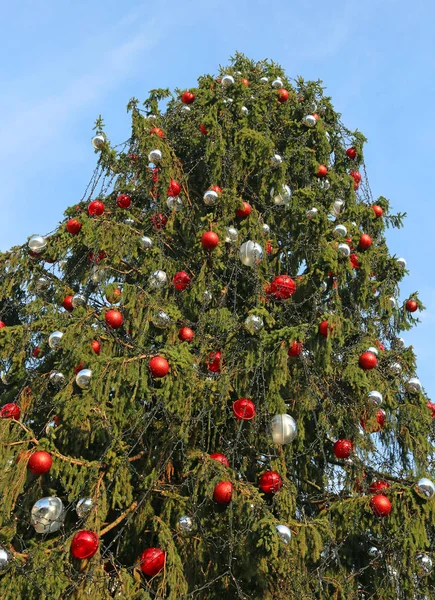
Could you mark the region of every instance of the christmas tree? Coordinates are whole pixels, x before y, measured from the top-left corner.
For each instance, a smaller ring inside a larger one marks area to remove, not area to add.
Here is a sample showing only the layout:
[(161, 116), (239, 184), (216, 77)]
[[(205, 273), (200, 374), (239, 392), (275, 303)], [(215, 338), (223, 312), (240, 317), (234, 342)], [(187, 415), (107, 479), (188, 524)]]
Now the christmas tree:
[(254, 62), (238, 53), (218, 76), (202, 76), (191, 90), (153, 90), (143, 105), (130, 99), (131, 135), (123, 145), (111, 145), (98, 118), (93, 141), (99, 163), (82, 201), (66, 210), (64, 222), (50, 235), (32, 235), (25, 244), (3, 254), (0, 259), (1, 461), (0, 592), (4, 600), (85, 599), (280, 599), (427, 598), (435, 588), (431, 557), (434, 550), (435, 485), (430, 481), (435, 448), (431, 422), (435, 412), (416, 376), (415, 354), (399, 335), (416, 323), (415, 312), (424, 309), (416, 293), (400, 303), (398, 284), (406, 273), (406, 261), (389, 253), (385, 237), (387, 227), (401, 227), (404, 214), (393, 215), (386, 197), (373, 200), (364, 167), (364, 135), (345, 128), (320, 82), (289, 79), (280, 66), (270, 61)]

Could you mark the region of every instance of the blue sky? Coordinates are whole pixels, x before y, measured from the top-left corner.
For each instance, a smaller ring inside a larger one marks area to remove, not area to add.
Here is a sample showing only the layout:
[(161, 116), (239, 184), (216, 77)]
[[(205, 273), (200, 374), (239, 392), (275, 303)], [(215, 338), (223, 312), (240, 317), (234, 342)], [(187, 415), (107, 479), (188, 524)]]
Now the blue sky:
[(435, 92), (435, 44), (433, 40), (435, 4), (428, 0), (365, 0), (361, 4), (350, 0), (269, 3), (255, 0), (236, 0), (232, 3), (213, 0), (161, 0), (155, 3), (132, 1), (125, 4), (115, 0), (22, 2), (3, 4), (0, 28), (3, 52), (0, 68), (2, 91), (0, 98), (0, 168), (3, 190), (1, 205), (3, 225), (0, 240), (0, 250), (22, 242), (32, 233), (44, 234), (56, 228), (65, 208), (81, 198), (96, 161), (90, 142), (94, 118), (102, 113), (110, 139), (119, 142), (128, 137), (129, 123), (124, 106), (132, 95), (143, 99), (149, 89), (158, 87), (183, 88), (194, 85), (198, 75), (216, 71), (237, 49), (255, 59), (270, 58), (282, 64), (291, 78), (301, 74), (305, 79), (322, 79), (347, 127), (360, 129), (370, 140), (364, 152), (373, 194), (389, 197), (395, 211), (408, 212), (404, 229), (388, 234), (391, 251), (406, 258), (411, 273), (402, 284), (402, 299), (417, 289), (427, 308), (418, 327), (403, 336), (415, 347), (419, 363), (418, 374), (429, 394), (435, 399), (435, 382), (432, 378), (432, 352), (435, 327), (435, 287), (431, 265), (435, 227), (433, 215), (433, 155), (435, 147), (435, 115), (432, 103)]

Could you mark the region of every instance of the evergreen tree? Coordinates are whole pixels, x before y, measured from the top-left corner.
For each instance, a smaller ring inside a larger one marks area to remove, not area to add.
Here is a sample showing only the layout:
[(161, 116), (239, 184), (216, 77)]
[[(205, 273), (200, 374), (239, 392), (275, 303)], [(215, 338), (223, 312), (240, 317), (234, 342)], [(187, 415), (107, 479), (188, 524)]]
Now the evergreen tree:
[(364, 168), (362, 133), (346, 130), (320, 83), (288, 79), (279, 65), (269, 61), (253, 62), (238, 53), (218, 77), (200, 76), (197, 88), (187, 91), (153, 90), (143, 106), (134, 98), (127, 104), (132, 118), (131, 136), (122, 146), (111, 146), (98, 119), (93, 143), (100, 159), (83, 201), (67, 210), (65, 220), (50, 236), (34, 236), (0, 258), (0, 358), (2, 363), (0, 589), (4, 600), (129, 599), (280, 599), (427, 598), (435, 589), (431, 558), (434, 548), (435, 488), (430, 479), (435, 451), (431, 420), (435, 412), (416, 377), (415, 353), (398, 335), (415, 324), (414, 311), (423, 308), (416, 294), (400, 305), (398, 284), (407, 271), (405, 261), (390, 254), (384, 237), (387, 226), (400, 227), (404, 215), (392, 215), (386, 197), (373, 201)]

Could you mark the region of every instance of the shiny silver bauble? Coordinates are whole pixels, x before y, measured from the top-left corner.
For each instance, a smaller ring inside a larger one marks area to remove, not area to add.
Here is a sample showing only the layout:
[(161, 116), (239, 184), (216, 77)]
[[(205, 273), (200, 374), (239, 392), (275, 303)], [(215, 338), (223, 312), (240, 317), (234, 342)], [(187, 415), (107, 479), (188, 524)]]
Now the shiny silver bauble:
[(276, 526), (276, 530), (277, 530), (279, 536), (284, 543), (287, 544), (291, 541), (291, 532), (289, 528), (285, 525), (280, 524)]
[(268, 224), (264, 224), (263, 223), (262, 228), (263, 235), (268, 236), (270, 233), (270, 226)]
[(406, 269), (407, 263), (405, 259), (404, 258), (400, 258), (396, 260), (398, 261), (397, 262), (398, 266), (402, 268), (402, 269)]
[(50, 284), (50, 279), (49, 279), (45, 277), (38, 277), (35, 283), (36, 288), (40, 291), (46, 290), (49, 288)]
[(397, 303), (396, 299), (392, 296), (388, 298), (390, 299), (389, 300), (390, 308), (392, 309), (396, 309), (397, 307)]
[(279, 77), (272, 81), (272, 87), (276, 89), (282, 88), (283, 87), (283, 83), (281, 79)]
[(308, 115), (304, 117), (303, 121), (305, 125), (311, 128), (315, 126), (317, 122), (316, 118), (312, 115)]
[(76, 384), (82, 389), (88, 388), (90, 386), (92, 375), (92, 370), (88, 369), (82, 369), (77, 373), (76, 378)]
[(379, 355), (379, 351), (378, 348), (374, 347), (370, 347), (365, 351), (375, 354), (375, 356), (377, 356)]
[(92, 498), (90, 497), (86, 497), (79, 500), (76, 505), (76, 512), (79, 518), (83, 519), (84, 518), (89, 514), (94, 506), (94, 502)]
[(282, 157), (280, 155), (276, 154), (274, 154), (271, 159), (270, 161), (273, 168), (275, 168), (281, 165), (283, 161)]
[(105, 138), (104, 134), (98, 134), (92, 138), (92, 144), (95, 149), (100, 150), (103, 148), (106, 142), (106, 138)]
[(432, 572), (433, 568), (433, 562), (431, 557), (423, 553), (416, 556), (416, 562), (418, 566), (418, 574), (422, 576), (427, 576)]
[(167, 276), (165, 272), (161, 270), (157, 270), (152, 273), (148, 280), (148, 285), (153, 289), (162, 289), (166, 286), (167, 282)]
[(245, 326), (249, 333), (253, 334), (256, 333), (262, 329), (264, 325), (263, 319), (260, 316), (252, 314), (245, 319)]
[(338, 246), (338, 252), (342, 255), (346, 257), (349, 257), (351, 252), (349, 245), (345, 243), (340, 243)]
[(334, 228), (333, 233), (334, 237), (338, 237), (340, 236), (345, 237), (347, 234), (347, 228), (343, 225), (339, 224), (341, 225), (338, 225)]
[(417, 483), (416, 490), (418, 494), (425, 498), (429, 499), (434, 497), (435, 493), (435, 485), (430, 479), (426, 478), (421, 478)]
[(173, 209), (177, 212), (178, 212), (182, 209), (183, 205), (181, 198), (179, 196), (173, 197), (169, 196), (171, 197), (167, 197), (166, 203), (168, 208), (173, 211)]
[(50, 348), (55, 349), (60, 345), (61, 341), (62, 338), (64, 334), (60, 331), (56, 331), (49, 335), (48, 343), (50, 347)]
[(398, 363), (396, 362), (391, 364), (390, 369), (393, 374), (400, 374), (402, 370), (402, 366)]
[(2, 573), (6, 571), (10, 568), (11, 564), (11, 557), (9, 553), (2, 547), (0, 547), (0, 573)]
[(38, 500), (31, 509), (31, 515), (30, 520), (37, 533), (48, 534), (59, 530), (63, 523), (65, 516), (64, 506), (59, 497), (51, 496)]
[(306, 216), (308, 219), (312, 219), (313, 217), (317, 215), (318, 211), (318, 209), (314, 207), (306, 211)]
[(168, 328), (171, 324), (171, 320), (168, 314), (162, 310), (158, 310), (152, 317), (152, 322), (154, 326), (162, 329)]
[(280, 206), (286, 206), (289, 204), (291, 196), (291, 191), (288, 185), (282, 184), (281, 193), (275, 194), (275, 190), (276, 189), (272, 188), (270, 193), (275, 205)]
[(378, 405), (382, 404), (383, 401), (383, 397), (381, 393), (379, 392), (374, 390), (374, 391), (369, 392), (368, 396), (370, 400), (371, 400), (377, 404)]
[(273, 417), (271, 421), (271, 431), (273, 442), (281, 445), (290, 443), (296, 438), (297, 432), (297, 426), (296, 422), (292, 416), (287, 414), (278, 414)]
[(212, 206), (216, 204), (219, 198), (219, 194), (216, 191), (212, 190), (207, 190), (204, 195), (203, 198), (204, 203), (208, 206)]
[(225, 237), (225, 242), (228, 243), (234, 243), (237, 241), (238, 237), (238, 230), (234, 227), (227, 227)]
[(30, 238), (28, 242), (28, 248), (33, 252), (37, 254), (42, 253), (45, 249), (47, 245), (47, 241), (43, 236), (35, 235)]
[(87, 302), (86, 298), (83, 294), (77, 293), (78, 294), (74, 294), (71, 300), (71, 301), (73, 308), (77, 308), (83, 306), (85, 306)]
[(263, 250), (261, 246), (257, 243), (250, 240), (243, 243), (239, 250), (239, 256), (241, 261), (243, 265), (252, 267), (256, 265), (263, 260)]
[(154, 149), (153, 151), (152, 149), (148, 155), (148, 158), (149, 162), (154, 163), (161, 161), (163, 156), (161, 151), (158, 149)]
[(64, 383), (65, 379), (65, 377), (62, 372), (56, 371), (54, 371), (50, 374), (49, 379), (50, 383), (51, 383), (56, 386), (60, 386)]
[(221, 80), (221, 85), (225, 87), (229, 87), (233, 85), (235, 81), (233, 76), (228, 74), (227, 74), (223, 76)]
[(422, 390), (422, 385), (419, 379), (415, 377), (409, 379), (406, 385), (407, 389), (412, 393), (420, 393)]
[(339, 199), (335, 200), (332, 206), (332, 211), (335, 216), (337, 216), (343, 211), (345, 203), (343, 200)]
[(141, 239), (141, 244), (143, 249), (147, 250), (152, 248), (153, 244), (153, 242), (151, 238), (147, 236), (143, 236)]
[(190, 532), (193, 530), (194, 526), (193, 521), (191, 517), (187, 515), (183, 515), (185, 516), (181, 516), (178, 520), (178, 527), (181, 531), (186, 532)]
[(249, 114), (249, 109), (247, 107), (243, 105), (241, 108), (241, 111), (243, 115), (248, 116)]

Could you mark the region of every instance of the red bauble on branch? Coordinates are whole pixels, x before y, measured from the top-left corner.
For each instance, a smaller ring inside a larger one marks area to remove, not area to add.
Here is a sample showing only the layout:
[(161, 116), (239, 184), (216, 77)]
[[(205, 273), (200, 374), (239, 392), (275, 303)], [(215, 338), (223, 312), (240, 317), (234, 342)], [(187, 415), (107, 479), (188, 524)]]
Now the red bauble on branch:
[(319, 334), (326, 338), (328, 335), (330, 330), (328, 321), (326, 319), (319, 324), (319, 329), (318, 327), (319, 333)]
[(160, 138), (164, 138), (164, 134), (163, 130), (157, 127), (153, 127), (150, 131), (151, 136), (152, 135), (156, 135), (160, 137)]
[(249, 81), (245, 78), (241, 78), (241, 82), (244, 86), (249, 87)]
[(175, 274), (173, 280), (174, 286), (176, 289), (181, 291), (186, 289), (189, 285), (191, 281), (191, 280), (190, 276), (184, 271), (182, 271)]
[(369, 248), (372, 244), (372, 238), (367, 234), (362, 234), (359, 241), (359, 248), (363, 250), (365, 250)]
[(208, 133), (208, 132), (204, 124), (201, 124), (199, 128), (200, 130), (203, 134), (203, 135), (207, 135)]
[(369, 492), (373, 494), (375, 494), (381, 490), (390, 488), (390, 484), (386, 481), (375, 481), (370, 484), (369, 488)]
[(292, 278), (287, 275), (279, 275), (273, 279), (268, 288), (267, 293), (274, 298), (280, 300), (287, 299), (291, 297), (294, 293), (296, 289), (296, 285)]
[(95, 354), (99, 355), (101, 350), (101, 345), (99, 341), (97, 340), (93, 340), (91, 344), (92, 350), (93, 350)]
[(107, 325), (112, 329), (117, 329), (121, 327), (123, 323), (123, 318), (122, 314), (118, 311), (114, 309), (109, 309), (105, 314), (105, 320)]
[(6, 324), (2, 321), (0, 319), (0, 329), (5, 328), (6, 326)]
[(29, 459), (27, 465), (28, 469), (35, 475), (39, 476), (47, 473), (51, 469), (52, 463), (52, 457), (48, 452), (44, 451), (37, 451), (32, 454)]
[(212, 250), (218, 246), (219, 242), (219, 238), (217, 234), (211, 231), (208, 231), (203, 234), (201, 239), (201, 243), (204, 248), (208, 250)]
[(166, 224), (168, 219), (167, 218), (163, 213), (157, 213), (151, 216), (151, 223), (154, 229), (156, 230), (160, 230), (164, 228)]
[(90, 216), (100, 216), (104, 213), (105, 207), (104, 203), (99, 200), (93, 200), (88, 206), (88, 212)]
[(328, 170), (326, 166), (321, 164), (318, 168), (316, 173), (316, 177), (321, 178), (325, 177), (327, 175), (328, 171)]
[(357, 152), (355, 148), (351, 147), (346, 150), (346, 155), (349, 159), (353, 160), (356, 158)]
[(334, 447), (334, 453), (336, 457), (340, 459), (344, 459), (348, 458), (351, 454), (353, 450), (353, 445), (351, 440), (344, 439), (340, 439), (335, 442)]
[(383, 214), (383, 210), (381, 206), (377, 205), (373, 205), (372, 208), (376, 216), (376, 218), (381, 218)]
[(190, 91), (186, 91), (182, 94), (181, 99), (184, 104), (191, 104), (193, 103), (195, 99), (195, 95)]
[(290, 347), (288, 351), (288, 356), (291, 357), (295, 357), (300, 355), (302, 350), (302, 343), (298, 342), (299, 341), (294, 341)]
[(149, 367), (152, 378), (161, 378), (167, 375), (169, 371), (169, 363), (164, 357), (160, 356), (154, 356), (149, 363)]
[(242, 203), (242, 207), (236, 209), (236, 216), (240, 218), (244, 218), (248, 217), (252, 210), (250, 204), (247, 202), (243, 201)]
[(267, 494), (273, 494), (280, 490), (283, 484), (282, 477), (276, 472), (271, 470), (267, 471), (260, 476), (259, 486), (262, 491)]
[(230, 503), (232, 499), (233, 488), (233, 484), (228, 481), (220, 481), (215, 486), (213, 494), (213, 498), (217, 503), (222, 505), (226, 505)]
[(194, 339), (194, 332), (191, 328), (187, 327), (183, 327), (179, 329), (178, 336), (181, 341), (185, 341), (190, 342)]
[(117, 198), (116, 202), (118, 207), (124, 209), (126, 209), (130, 207), (131, 203), (131, 197), (127, 194), (122, 193), (117, 196)]
[(221, 362), (222, 356), (221, 352), (217, 351), (218, 352), (210, 353), (206, 362), (207, 369), (212, 372), (220, 372), (221, 370)]
[(74, 557), (81, 560), (89, 558), (93, 556), (97, 552), (99, 544), (99, 540), (98, 536), (95, 532), (88, 530), (81, 530), (75, 534), (72, 540), (71, 545), (71, 552)]
[(360, 263), (356, 254), (352, 253), (349, 257), (350, 262), (353, 268), (356, 269), (360, 267), (361, 266)]
[(405, 305), (408, 312), (413, 312), (417, 311), (418, 307), (418, 305), (416, 301), (412, 299), (409, 299), (406, 303)]
[(238, 420), (250, 420), (254, 418), (256, 413), (256, 409), (254, 404), (251, 399), (244, 398), (236, 400), (233, 404), (233, 412), (235, 416)]
[(67, 221), (66, 226), (66, 230), (72, 235), (77, 235), (80, 231), (82, 227), (82, 223), (81, 223), (76, 219), (72, 218)]
[(289, 96), (289, 92), (285, 89), (284, 88), (280, 88), (277, 92), (278, 100), (279, 103), (284, 103), (288, 100)]
[(166, 559), (166, 553), (160, 549), (155, 547), (147, 548), (141, 555), (140, 563), (140, 567), (143, 573), (149, 577), (153, 577), (156, 575), (164, 568)]
[(370, 370), (376, 367), (377, 365), (377, 358), (375, 354), (371, 352), (367, 351), (361, 354), (359, 358), (359, 366), (365, 370)]
[(74, 309), (74, 307), (72, 303), (73, 296), (71, 295), (69, 295), (65, 297), (62, 303), (63, 308), (69, 312), (72, 312)]
[(227, 467), (229, 467), (229, 462), (226, 456), (220, 453), (215, 453), (210, 455), (210, 458), (218, 462)]
[(106, 299), (109, 303), (114, 304), (118, 303), (122, 297), (122, 293), (121, 289), (117, 288), (115, 288), (112, 292), (108, 292), (106, 295)]
[(175, 197), (179, 195), (181, 191), (181, 187), (179, 183), (175, 180), (171, 180), (167, 191), (167, 195), (171, 197)]
[(386, 419), (386, 412), (382, 409), (378, 409), (376, 416), (376, 423), (371, 424), (367, 424), (367, 417), (362, 418), (360, 421), (362, 428), (369, 433), (375, 433), (380, 431), (384, 427)]
[(391, 511), (392, 507), (390, 500), (385, 496), (380, 494), (372, 497), (370, 502), (370, 506), (375, 516), (379, 517), (383, 517), (388, 515)]
[(21, 413), (20, 409), (18, 405), (14, 403), (6, 403), (0, 410), (0, 418), (8, 418), (16, 420), (20, 419)]
[(354, 182), (358, 184), (361, 182), (362, 178), (361, 174), (357, 171), (352, 171), (350, 174), (350, 175), (354, 180)]

